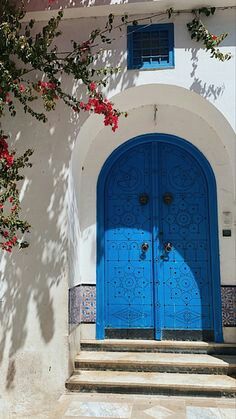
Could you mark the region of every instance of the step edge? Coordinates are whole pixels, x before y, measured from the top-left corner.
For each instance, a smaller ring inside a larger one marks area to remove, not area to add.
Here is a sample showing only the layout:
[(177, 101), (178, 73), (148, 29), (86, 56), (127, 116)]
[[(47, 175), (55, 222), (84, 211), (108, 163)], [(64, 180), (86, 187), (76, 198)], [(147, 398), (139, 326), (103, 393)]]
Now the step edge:
[(143, 387), (162, 388), (175, 389), (175, 388), (187, 390), (200, 390), (216, 392), (218, 391), (231, 392), (236, 392), (236, 386), (232, 387), (224, 386), (223, 385), (219, 386), (206, 386), (194, 384), (185, 384), (183, 385), (179, 383), (173, 384), (169, 382), (165, 384), (161, 383), (160, 384), (150, 383), (142, 383), (128, 382), (130, 383), (120, 381), (115, 383), (113, 382), (98, 381), (96, 382), (88, 380), (74, 380), (68, 379), (65, 384), (76, 385), (89, 385), (91, 386), (116, 387), (120, 386), (125, 387), (137, 387), (141, 388)]
[[(151, 378), (157, 376), (165, 376), (171, 378), (171, 376), (176, 376), (176, 373), (155, 372), (141, 372), (143, 373), (137, 372), (132, 372), (133, 376), (137, 375), (137, 376), (141, 374), (144, 376), (148, 376)], [(217, 378), (221, 380), (225, 380), (230, 381), (236, 388), (236, 379), (228, 376), (229, 375), (219, 375), (217, 374), (213, 376), (215, 377), (219, 377)], [(75, 373), (75, 371), (73, 372), (69, 378), (69, 379), (73, 377), (79, 377), (80, 373), (80, 370), (77, 370), (78, 374)], [(128, 371), (118, 371), (119, 375), (123, 375), (126, 376), (131, 373)], [(212, 379), (212, 374), (201, 374), (201, 378), (203, 377), (207, 378)], [(195, 379), (199, 377), (199, 374), (195, 373), (188, 375)], [(178, 373), (179, 377), (185, 378), (187, 374), (183, 373)], [(94, 374), (94, 371), (86, 371), (86, 373), (83, 369), (84, 374), (88, 374), (90, 373)], [(108, 376), (111, 375), (111, 371), (108, 371)], [(103, 375), (106, 375), (106, 372), (102, 372)], [(99, 371), (100, 375), (101, 371)]]
[(222, 348), (226, 347), (232, 347), (236, 348), (236, 343), (218, 343), (214, 342), (184, 341), (153, 341), (144, 340), (146, 341), (139, 340), (141, 341), (123, 340), (81, 340), (81, 346), (86, 345), (90, 345), (113, 346), (117, 345), (118, 346), (127, 346), (125, 345), (132, 346), (169, 346), (204, 347), (218, 347)]
[(170, 362), (160, 361), (162, 362), (154, 361), (155, 362), (141, 360), (139, 361), (121, 361), (97, 360), (87, 360), (75, 359), (74, 363), (84, 364), (101, 365), (99, 364), (112, 365), (125, 365), (123, 366), (130, 365), (137, 366), (142, 365), (149, 366), (173, 366), (180, 367), (178, 366), (195, 367), (220, 368), (236, 368), (236, 364), (224, 363), (225, 364), (219, 363), (214, 364), (212, 363), (210, 364), (206, 362), (199, 363), (179, 362)]

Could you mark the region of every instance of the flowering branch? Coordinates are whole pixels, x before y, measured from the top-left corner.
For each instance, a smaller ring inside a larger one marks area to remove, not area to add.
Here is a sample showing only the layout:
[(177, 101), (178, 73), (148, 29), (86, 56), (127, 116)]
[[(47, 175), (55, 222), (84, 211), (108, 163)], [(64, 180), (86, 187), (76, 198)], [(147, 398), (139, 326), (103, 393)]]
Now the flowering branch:
[(118, 117), (122, 114), (127, 118), (127, 112), (121, 113), (120, 111), (113, 108), (113, 104), (107, 99), (104, 99), (101, 93), (97, 91), (97, 87), (96, 83), (92, 82), (89, 86), (89, 99), (87, 103), (81, 102), (80, 101), (79, 105), (74, 107), (73, 110), (78, 113), (81, 109), (85, 111), (91, 111), (96, 114), (103, 115), (104, 117), (104, 126), (112, 126), (112, 131), (115, 132), (118, 127)]
[(12, 252), (12, 247), (19, 244), (19, 240), (17, 236), (17, 231), (23, 233), (29, 230), (29, 224), (19, 218), (19, 213), (21, 209), (20, 205), (19, 194), (17, 187), (17, 183), (25, 177), (19, 174), (19, 170), (25, 167), (31, 167), (31, 163), (29, 162), (29, 158), (32, 154), (33, 150), (27, 150), (21, 157), (17, 158), (15, 156), (15, 151), (9, 152), (6, 135), (0, 134), (0, 213), (0, 247), (8, 252)]
[(215, 11), (215, 7), (208, 8), (203, 8), (199, 9), (192, 12), (196, 15), (193, 20), (187, 24), (187, 28), (191, 35), (191, 39), (195, 39), (197, 42), (202, 41), (204, 46), (207, 51), (210, 51), (212, 59), (213, 57), (221, 61), (226, 61), (232, 58), (231, 53), (223, 53), (217, 48), (219, 45), (228, 35), (227, 33), (223, 33), (219, 35), (211, 34), (207, 29), (203, 23), (200, 18), (200, 14), (204, 14), (206, 16), (214, 15)]
[[(111, 68), (94, 69), (93, 62), (98, 57), (99, 51), (95, 53), (92, 49), (99, 38), (102, 43), (111, 43), (105, 32), (110, 30), (110, 26), (103, 30), (97, 29), (93, 31), (85, 42), (79, 43), (72, 41), (72, 49), (67, 53), (59, 52), (57, 47), (51, 45), (61, 34), (58, 28), (63, 15), (63, 11), (59, 11), (57, 16), (50, 19), (39, 33), (34, 34), (35, 21), (31, 20), (25, 27), (21, 26), (21, 21), (25, 14), (23, 9), (14, 8), (8, 0), (2, 0), (0, 7), (0, 119), (8, 111), (13, 118), (16, 114), (17, 110), (16, 102), (22, 105), (25, 112), (43, 122), (47, 121), (46, 113), (55, 109), (57, 103), (60, 99), (75, 112), (88, 111), (103, 115), (105, 126), (110, 126), (114, 132), (118, 127), (118, 119), (123, 113), (114, 108), (113, 104), (99, 91), (99, 86), (106, 86), (107, 78), (119, 70)], [(23, 245), (19, 235), (29, 230), (30, 226), (28, 222), (21, 219), (20, 214), (21, 209), (20, 204), (18, 183), (25, 177), (18, 172), (25, 167), (31, 167), (29, 159), (33, 152), (30, 148), (22, 156), (15, 158), (15, 151), (10, 151), (7, 141), (9, 137), (1, 131), (0, 138), (0, 247), (7, 252), (11, 252), (13, 247), (20, 244), (22, 248), (27, 246), (26, 241)], [(87, 103), (81, 101), (78, 97), (63, 90), (60, 79), (62, 75), (72, 76), (74, 80), (80, 81), (80, 85), (86, 87), (88, 99)], [(41, 100), (46, 112), (38, 112), (32, 107), (36, 100)], [(33, 71), (37, 71), (38, 81), (31, 80), (27, 75)]]

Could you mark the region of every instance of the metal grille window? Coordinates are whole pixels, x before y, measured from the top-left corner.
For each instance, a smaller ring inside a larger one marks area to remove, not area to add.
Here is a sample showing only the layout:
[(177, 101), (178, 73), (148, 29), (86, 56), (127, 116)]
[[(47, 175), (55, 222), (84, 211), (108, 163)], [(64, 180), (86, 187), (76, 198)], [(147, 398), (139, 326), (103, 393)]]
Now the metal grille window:
[(128, 63), (127, 65), (128, 69), (147, 69), (170, 68), (174, 68), (174, 29), (173, 24), (154, 24), (148, 26), (144, 25), (132, 26), (127, 27), (128, 50)]

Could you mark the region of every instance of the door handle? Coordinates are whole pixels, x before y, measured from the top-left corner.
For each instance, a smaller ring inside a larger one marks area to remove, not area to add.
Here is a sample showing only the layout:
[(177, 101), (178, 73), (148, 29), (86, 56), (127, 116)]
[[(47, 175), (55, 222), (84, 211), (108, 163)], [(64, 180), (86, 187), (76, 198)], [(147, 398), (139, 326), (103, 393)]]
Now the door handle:
[(149, 248), (149, 244), (147, 243), (143, 243), (141, 246), (141, 248), (143, 252), (147, 252)]
[(173, 249), (173, 244), (170, 242), (166, 242), (166, 244), (165, 242), (163, 246), (164, 248), (164, 254), (160, 256), (160, 259), (165, 260), (163, 261), (168, 261), (169, 259), (169, 254), (172, 249)]
[(168, 253), (172, 250), (173, 246), (174, 245), (170, 242), (166, 242), (164, 245), (164, 249), (166, 253)]

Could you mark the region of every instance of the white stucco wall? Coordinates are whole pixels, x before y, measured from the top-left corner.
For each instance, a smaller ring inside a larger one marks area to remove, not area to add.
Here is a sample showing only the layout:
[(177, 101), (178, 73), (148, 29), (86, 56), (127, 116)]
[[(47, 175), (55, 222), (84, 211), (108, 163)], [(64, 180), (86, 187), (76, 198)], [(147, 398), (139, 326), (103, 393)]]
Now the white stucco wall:
[[(232, 284), (235, 280), (235, 217), (232, 238), (221, 238), (223, 211), (235, 212), (235, 139), (233, 131), (235, 126), (235, 87), (234, 83), (235, 67), (235, 35), (234, 31), (235, 14), (231, 11), (224, 11), (209, 20), (209, 28), (214, 33), (229, 31), (231, 35), (225, 40), (223, 50), (233, 52), (233, 59), (225, 63), (214, 61), (195, 43), (191, 41), (185, 27), (190, 15), (182, 15), (175, 20), (175, 69), (159, 71), (126, 71), (126, 34), (117, 34), (117, 39), (101, 61), (108, 60), (113, 65), (121, 65), (122, 69), (118, 76), (113, 78), (106, 92), (121, 109), (129, 112), (128, 119), (120, 119), (120, 129), (114, 134), (109, 128), (104, 128), (100, 117), (82, 114), (76, 118), (60, 103), (56, 112), (50, 115), (50, 122), (44, 125), (32, 120), (20, 110), (11, 128), (12, 142), (20, 153), (29, 146), (34, 148), (33, 169), (29, 169), (22, 190), (22, 206), (33, 228), (28, 238), (31, 246), (24, 251), (2, 256), (0, 266), (1, 277), (0, 294), (1, 335), (0, 340), (0, 382), (1, 390), (0, 407), (3, 399), (6, 409), (28, 413), (31, 405), (31, 413), (54, 400), (64, 389), (64, 383), (70, 372), (68, 317), (68, 288), (81, 283), (95, 283), (96, 249), (96, 183), (101, 167), (111, 152), (120, 144), (137, 135), (152, 132), (170, 133), (184, 138), (196, 145), (208, 159), (215, 173), (217, 184), (219, 215), (221, 272), (222, 284)], [(60, 44), (61, 49), (68, 48), (71, 38), (84, 40), (91, 29), (104, 24), (105, 18), (69, 19), (62, 22), (64, 37)], [(70, 343), (75, 353), (78, 340), (76, 331), (70, 337)], [(70, 90), (74, 88), (70, 80), (64, 79), (65, 86)], [(154, 118), (154, 104), (158, 109), (156, 122)], [(94, 328), (88, 327), (88, 333), (94, 337)], [(5, 119), (4, 123), (6, 127), (10, 120)]]

